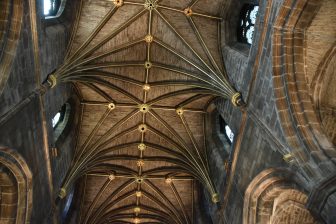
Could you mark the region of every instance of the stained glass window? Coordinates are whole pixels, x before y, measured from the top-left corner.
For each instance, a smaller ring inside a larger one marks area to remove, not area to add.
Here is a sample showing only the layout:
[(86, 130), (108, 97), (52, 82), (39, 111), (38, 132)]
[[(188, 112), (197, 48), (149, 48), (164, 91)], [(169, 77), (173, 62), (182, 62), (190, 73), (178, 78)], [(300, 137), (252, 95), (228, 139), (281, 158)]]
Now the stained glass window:
[(253, 37), (255, 28), (255, 24), (259, 8), (259, 6), (255, 5), (247, 4), (245, 5), (244, 5), (241, 11), (239, 24), (237, 36), (239, 42), (248, 43), (248, 44), (252, 44)]

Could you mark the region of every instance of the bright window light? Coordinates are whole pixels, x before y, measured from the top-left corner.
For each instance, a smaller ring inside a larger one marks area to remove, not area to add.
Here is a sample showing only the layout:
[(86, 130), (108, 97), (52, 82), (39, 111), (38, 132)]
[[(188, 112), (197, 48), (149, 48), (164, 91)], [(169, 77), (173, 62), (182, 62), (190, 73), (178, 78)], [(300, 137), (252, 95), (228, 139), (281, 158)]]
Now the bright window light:
[(254, 26), (251, 26), (246, 33), (247, 42), (250, 44), (252, 44), (253, 37), (254, 31)]
[(61, 114), (59, 111), (54, 117), (52, 120), (52, 127), (54, 128), (57, 124), (59, 122), (61, 115)]
[(245, 43), (252, 44), (255, 29), (255, 25), (258, 14), (259, 6), (249, 4), (245, 4), (241, 11), (240, 21), (240, 25), (238, 28), (238, 41)]
[(250, 14), (250, 18), (252, 23), (255, 24), (259, 8), (259, 6), (255, 6), (251, 12)]
[(50, 4), (52, 4), (50, 0), (44, 0), (44, 15), (48, 15), (50, 12), (52, 5)]
[(232, 144), (234, 138), (234, 134), (228, 125), (227, 126), (226, 124), (225, 129), (226, 134)]

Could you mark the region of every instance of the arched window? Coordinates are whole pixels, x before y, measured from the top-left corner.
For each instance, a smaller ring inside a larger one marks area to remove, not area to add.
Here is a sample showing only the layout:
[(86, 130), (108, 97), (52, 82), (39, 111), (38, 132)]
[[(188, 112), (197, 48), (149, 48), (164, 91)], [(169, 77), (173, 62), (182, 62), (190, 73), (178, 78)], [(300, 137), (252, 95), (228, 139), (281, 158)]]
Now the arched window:
[(63, 208), (61, 216), (62, 222), (62, 223), (66, 223), (66, 221), (69, 217), (69, 211), (72, 205), (74, 193), (74, 189), (72, 189), (72, 191), (67, 195)]
[(238, 41), (244, 43), (252, 44), (253, 36), (255, 28), (255, 24), (259, 8), (259, 6), (250, 4), (245, 4), (241, 10), (240, 15), (240, 19), (238, 27), (237, 36)]
[(65, 103), (61, 108), (54, 116), (51, 121), (54, 132), (54, 139), (55, 143), (56, 141), (60, 136), (64, 130), (68, 123), (70, 115), (71, 109), (70, 103)]
[(228, 125), (225, 125), (225, 134), (231, 143), (232, 143), (234, 138), (234, 134)]
[(44, 6), (44, 14), (46, 19), (59, 17), (62, 13), (64, 9), (65, 4), (65, 0), (43, 0)]
[(58, 111), (52, 119), (52, 126), (55, 130), (64, 120), (66, 111), (66, 104), (64, 104), (61, 109), (62, 110)]
[(234, 134), (231, 129), (221, 116), (219, 116), (220, 132), (225, 135), (226, 138), (231, 145), (234, 139)]

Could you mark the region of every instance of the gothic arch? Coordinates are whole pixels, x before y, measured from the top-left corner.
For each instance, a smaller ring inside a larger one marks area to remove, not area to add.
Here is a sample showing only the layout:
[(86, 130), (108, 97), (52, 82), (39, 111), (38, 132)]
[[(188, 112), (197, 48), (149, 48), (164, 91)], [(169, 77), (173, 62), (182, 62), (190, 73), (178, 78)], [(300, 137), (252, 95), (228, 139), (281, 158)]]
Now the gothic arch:
[(307, 195), (297, 190), (293, 189), (289, 189), (281, 192), (278, 197), (274, 200), (273, 211), (270, 221), (271, 224), (309, 224), (316, 223), (310, 213), (306, 208), (305, 205), (307, 202)]
[(305, 207), (308, 198), (306, 194), (299, 190), (295, 181), (297, 178), (293, 173), (286, 169), (278, 168), (272, 168), (264, 171), (255, 177), (246, 190), (244, 199), (243, 218), (243, 223), (246, 224), (290, 224), (311, 224), (316, 223), (310, 213)]
[[(327, 169), (334, 169), (336, 163), (335, 156), (335, 146), (327, 136), (317, 115), (316, 108), (314, 108), (314, 99), (313, 94), (314, 90), (310, 88), (313, 82), (316, 68), (311, 67), (311, 64), (316, 64), (323, 59), (324, 50), (316, 44), (310, 45), (310, 43), (319, 42), (321, 46), (326, 46), (319, 38), (318, 32), (314, 33), (317, 25), (313, 23), (322, 23), (317, 20), (325, 21), (326, 17), (330, 16), (328, 12), (323, 12), (327, 9), (333, 9), (336, 5), (333, 1), (326, 0), (322, 1), (316, 0), (291, 0), (284, 3), (280, 9), (277, 19), (274, 24), (273, 41), (273, 79), (276, 102), (281, 124), (287, 141), (291, 149), (289, 156), (298, 162), (309, 179), (319, 178), (319, 173), (328, 172)], [(334, 32), (332, 28), (323, 30), (323, 35), (330, 35), (329, 45), (333, 45), (336, 37), (327, 33)], [(321, 171), (310, 165), (314, 163), (323, 163), (324, 167), (320, 166)], [(312, 25), (316, 27), (312, 30)]]
[(11, 67), (15, 57), (16, 47), (17, 49), (18, 41), (20, 36), (21, 28), (23, 13), (23, 5), (22, 1), (18, 0), (4, 0), (6, 1), (1, 1), (0, 6), (0, 53), (1, 51), (0, 58), (0, 95), (1, 95), (10, 73)]
[(0, 190), (3, 189), (6, 191), (0, 191), (2, 195), (0, 202), (0, 207), (3, 207), (2, 211), (6, 211), (0, 214), (0, 222), (3, 221), (6, 223), (15, 224), (25, 224), (30, 223), (30, 219), (32, 203), (32, 174), (25, 161), (18, 153), (8, 148), (0, 147), (0, 177), (2, 177), (6, 180), (0, 183)]
[(312, 89), (313, 93), (312, 97), (315, 110), (317, 114), (318, 118), (322, 125), (322, 128), (329, 139), (336, 146), (336, 95), (334, 89), (336, 85), (335, 77), (336, 55), (336, 41), (324, 54), (318, 66), (310, 84), (310, 89)]

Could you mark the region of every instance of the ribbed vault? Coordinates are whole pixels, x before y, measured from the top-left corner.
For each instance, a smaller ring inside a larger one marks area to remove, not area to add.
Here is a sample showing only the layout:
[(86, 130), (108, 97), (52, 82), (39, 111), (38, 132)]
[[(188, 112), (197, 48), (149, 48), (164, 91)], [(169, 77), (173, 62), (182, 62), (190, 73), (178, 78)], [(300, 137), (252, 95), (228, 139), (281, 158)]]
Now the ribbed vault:
[(243, 104), (240, 94), (228, 83), (220, 48), (220, 0), (134, 0), (130, 1), (114, 0), (82, 0), (67, 55), (62, 66), (49, 76), (48, 82), (52, 88), (60, 82), (73, 82), (81, 93), (82, 101), (81, 123), (75, 158), (60, 191), (60, 197), (64, 198), (71, 185), (82, 176), (85, 180), (85, 191), (82, 203), (81, 223), (193, 223), (194, 212), (193, 205), (198, 202), (194, 194), (194, 180), (198, 181), (209, 191), (214, 203), (218, 202), (218, 195), (212, 181), (206, 155), (207, 143), (205, 130), (206, 122), (206, 108), (216, 96), (231, 100), (234, 105), (239, 106)]

